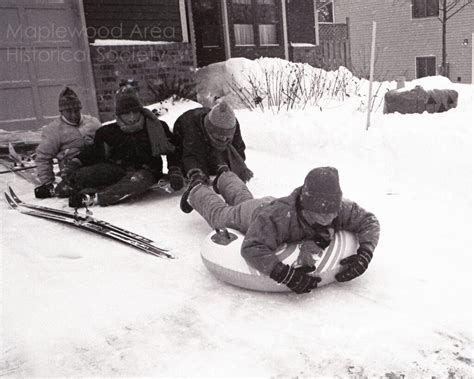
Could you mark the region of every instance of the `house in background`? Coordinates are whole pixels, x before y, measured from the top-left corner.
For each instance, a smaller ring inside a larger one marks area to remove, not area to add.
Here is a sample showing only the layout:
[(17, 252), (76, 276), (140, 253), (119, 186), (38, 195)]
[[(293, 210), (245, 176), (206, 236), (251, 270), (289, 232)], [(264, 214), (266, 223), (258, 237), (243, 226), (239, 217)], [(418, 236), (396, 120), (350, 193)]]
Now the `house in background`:
[[(82, 100), (84, 112), (99, 116), (102, 122), (114, 119), (114, 93), (121, 80), (132, 78), (138, 83), (141, 98), (147, 104), (155, 102), (177, 88), (181, 90), (192, 83), (194, 68), (236, 57), (257, 58), (262, 56), (282, 58), (298, 62), (304, 62), (327, 69), (334, 69), (343, 64), (357, 75), (364, 76), (368, 73), (372, 21), (377, 21), (376, 78), (392, 79), (402, 76), (409, 80), (424, 76), (437, 74), (441, 59), (441, 24), (433, 7), (438, 0), (137, 0), (1, 0), (0, 5), (0, 114), (0, 130), (36, 130), (58, 115), (57, 100), (60, 89), (66, 85), (76, 90)], [(469, 6), (449, 20), (447, 36), (449, 75), (452, 81), (472, 83), (472, 41), (474, 8)]]
[[(156, 102), (173, 89), (185, 87), (192, 82), (194, 68), (235, 57), (257, 58), (263, 56), (290, 59), (331, 67), (346, 63), (334, 49), (319, 50), (331, 60), (315, 59), (314, 6), (317, 0), (62, 0), (1, 0), (0, 5), (0, 61), (3, 67), (0, 76), (0, 101), (3, 105), (0, 110), (0, 130), (36, 130), (58, 115), (57, 98), (62, 86), (71, 86), (81, 98), (84, 112), (99, 116), (102, 122), (114, 119), (114, 94), (121, 80), (132, 78), (137, 82), (141, 99), (147, 104)], [(300, 22), (295, 13), (306, 14), (305, 6), (311, 16), (307, 22)], [(305, 36), (305, 27), (309, 30), (309, 40)], [(325, 26), (331, 29), (332, 21)]]
[[(404, 77), (408, 80), (439, 74), (439, 70), (442, 60), (442, 25), (438, 18), (440, 0), (334, 0), (334, 16), (336, 22), (343, 22), (346, 18), (350, 18), (350, 34), (352, 71), (358, 76), (367, 76), (369, 71), (370, 50), (373, 20), (377, 22), (376, 37), (376, 52), (375, 75), (380, 80), (387, 80)], [(474, 32), (474, 5), (469, 5), (447, 21), (447, 29), (446, 40), (449, 68), (448, 76), (452, 82), (472, 83), (472, 36)]]
[[(341, 65), (349, 66), (349, 49), (347, 24), (336, 25), (333, 18), (331, 2), (319, 0), (192, 0), (192, 18), (198, 67), (235, 57), (245, 57), (251, 59), (262, 57), (277, 57), (300, 62), (304, 62), (326, 68), (336, 68)], [(321, 47), (316, 46), (316, 38), (321, 42)], [(322, 20), (317, 28), (316, 20)]]
[(195, 66), (192, 46), (190, 42), (185, 0), (102, 0), (98, 1), (88, 0), (1, 0), (0, 5), (0, 96), (0, 129), (8, 131), (37, 130), (58, 115), (58, 94), (65, 85), (72, 87), (79, 94), (83, 107), (83, 112), (97, 116), (104, 122), (114, 118), (114, 94), (121, 80), (133, 78), (139, 82), (140, 95), (146, 104), (154, 102), (160, 95), (155, 88), (171, 85), (168, 81), (176, 79), (180, 84), (191, 79)]
[[(335, 69), (341, 65), (346, 66), (357, 76), (368, 77), (372, 28), (372, 22), (377, 21), (375, 77), (380, 80), (390, 80), (402, 77), (411, 80), (421, 77), (440, 74), (440, 67), (442, 60), (442, 24), (438, 19), (441, 15), (439, 9), (440, 0), (192, 0), (192, 10), (195, 34), (197, 62), (200, 66), (234, 57), (256, 58), (262, 56), (279, 57), (298, 62), (304, 62), (327, 69)], [(453, 82), (472, 83), (472, 36), (474, 32), (474, 5), (471, 4), (453, 16), (447, 23), (446, 41), (449, 67), (448, 76)], [(457, 10), (454, 6), (451, 15)], [(448, 0), (448, 5), (454, 1)], [(461, 1), (459, 6), (466, 2)]]

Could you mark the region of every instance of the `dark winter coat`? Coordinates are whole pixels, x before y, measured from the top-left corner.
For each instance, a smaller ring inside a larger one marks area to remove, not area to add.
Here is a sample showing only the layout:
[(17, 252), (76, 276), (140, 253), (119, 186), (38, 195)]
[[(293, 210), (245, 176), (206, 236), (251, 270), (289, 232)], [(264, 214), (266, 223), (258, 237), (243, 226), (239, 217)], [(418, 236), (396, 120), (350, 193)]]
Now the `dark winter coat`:
[(326, 227), (319, 226), (318, 229), (311, 227), (302, 217), (299, 210), (299, 198), (301, 186), (292, 192), (289, 196), (277, 199), (257, 209), (252, 217), (253, 219), (246, 233), (241, 250), (241, 254), (250, 265), (260, 271), (269, 275), (275, 265), (279, 260), (274, 253), (281, 244), (311, 239), (315, 240), (321, 247), (325, 248), (336, 231), (343, 230), (353, 232), (358, 238), (359, 244), (369, 251), (373, 252), (379, 240), (380, 226), (378, 221), (372, 213), (366, 211), (356, 203), (344, 198), (341, 208), (333, 222)]
[[(134, 170), (145, 169), (151, 172), (157, 181), (163, 174), (163, 161), (161, 155), (153, 156), (150, 138), (146, 127), (134, 133), (124, 133), (116, 122), (102, 126), (96, 133), (93, 146), (80, 154), (79, 158), (84, 166), (88, 165), (105, 162), (117, 164), (127, 170)], [(168, 139), (175, 145), (174, 140), (175, 139), (166, 123), (158, 119), (150, 112), (144, 109), (146, 123), (160, 123)], [(180, 166), (176, 153), (167, 154), (167, 162), (168, 168), (172, 166)]]
[[(183, 113), (176, 121), (173, 129), (173, 133), (178, 143), (178, 155), (182, 163), (184, 172), (186, 175), (190, 170), (198, 168), (208, 175), (216, 175), (218, 161), (216, 158), (216, 152), (212, 147), (208, 136), (204, 126), (204, 118), (210, 112), (210, 108), (196, 108)], [(246, 147), (241, 135), (240, 127), (238, 121), (236, 123), (236, 129), (232, 143), (240, 156), (245, 160), (245, 151)]]

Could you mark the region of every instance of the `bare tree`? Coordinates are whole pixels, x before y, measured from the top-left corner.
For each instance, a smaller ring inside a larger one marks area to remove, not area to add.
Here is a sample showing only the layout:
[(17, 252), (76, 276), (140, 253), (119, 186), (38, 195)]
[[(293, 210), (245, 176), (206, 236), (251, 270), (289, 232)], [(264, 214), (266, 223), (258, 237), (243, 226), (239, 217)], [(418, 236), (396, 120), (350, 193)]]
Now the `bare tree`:
[(450, 19), (469, 5), (473, 6), (473, 0), (439, 0), (439, 13), (438, 18), (442, 25), (442, 59), (440, 71), (440, 74), (444, 76), (448, 76), (447, 48), (446, 44), (447, 24)]

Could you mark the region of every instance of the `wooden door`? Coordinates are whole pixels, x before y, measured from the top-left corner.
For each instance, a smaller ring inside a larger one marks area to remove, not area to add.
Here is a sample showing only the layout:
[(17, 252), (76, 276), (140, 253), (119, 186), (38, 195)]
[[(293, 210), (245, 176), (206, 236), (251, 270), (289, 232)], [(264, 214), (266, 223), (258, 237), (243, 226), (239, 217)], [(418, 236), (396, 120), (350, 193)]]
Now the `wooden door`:
[(66, 84), (76, 91), (82, 102), (84, 113), (98, 115), (87, 41), (87, 34), (83, 17), (82, 1), (78, 0), (1, 0), (0, 6), (0, 130), (34, 130), (46, 124), (58, 114), (58, 94)]
[(197, 63), (199, 67), (205, 66), (209, 64), (225, 60), (225, 55), (221, 9), (219, 0), (192, 0), (192, 9), (195, 32)]

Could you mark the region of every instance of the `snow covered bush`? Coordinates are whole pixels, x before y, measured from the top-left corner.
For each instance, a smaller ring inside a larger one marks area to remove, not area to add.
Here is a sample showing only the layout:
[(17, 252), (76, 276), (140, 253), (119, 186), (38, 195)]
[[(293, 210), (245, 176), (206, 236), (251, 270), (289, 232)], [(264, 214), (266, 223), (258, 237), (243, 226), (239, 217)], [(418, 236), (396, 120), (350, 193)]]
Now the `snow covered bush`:
[[(367, 109), (367, 92), (368, 80), (360, 79), (355, 76), (346, 68), (341, 66), (336, 71), (326, 71), (307, 64), (290, 62), (285, 60), (274, 58), (261, 58), (256, 60), (250, 65), (245, 65), (240, 72), (234, 72), (226, 84), (230, 90), (240, 101), (245, 107), (251, 110), (262, 110), (269, 109), (278, 114), (279, 110), (302, 109), (309, 107), (316, 107), (322, 110), (331, 103), (338, 102), (343, 102), (349, 98), (360, 97), (360, 103), (358, 109), (362, 111)], [(383, 95), (389, 88), (383, 88), (383, 82), (375, 82), (374, 96), (371, 103), (372, 111), (378, 111), (383, 103)]]

